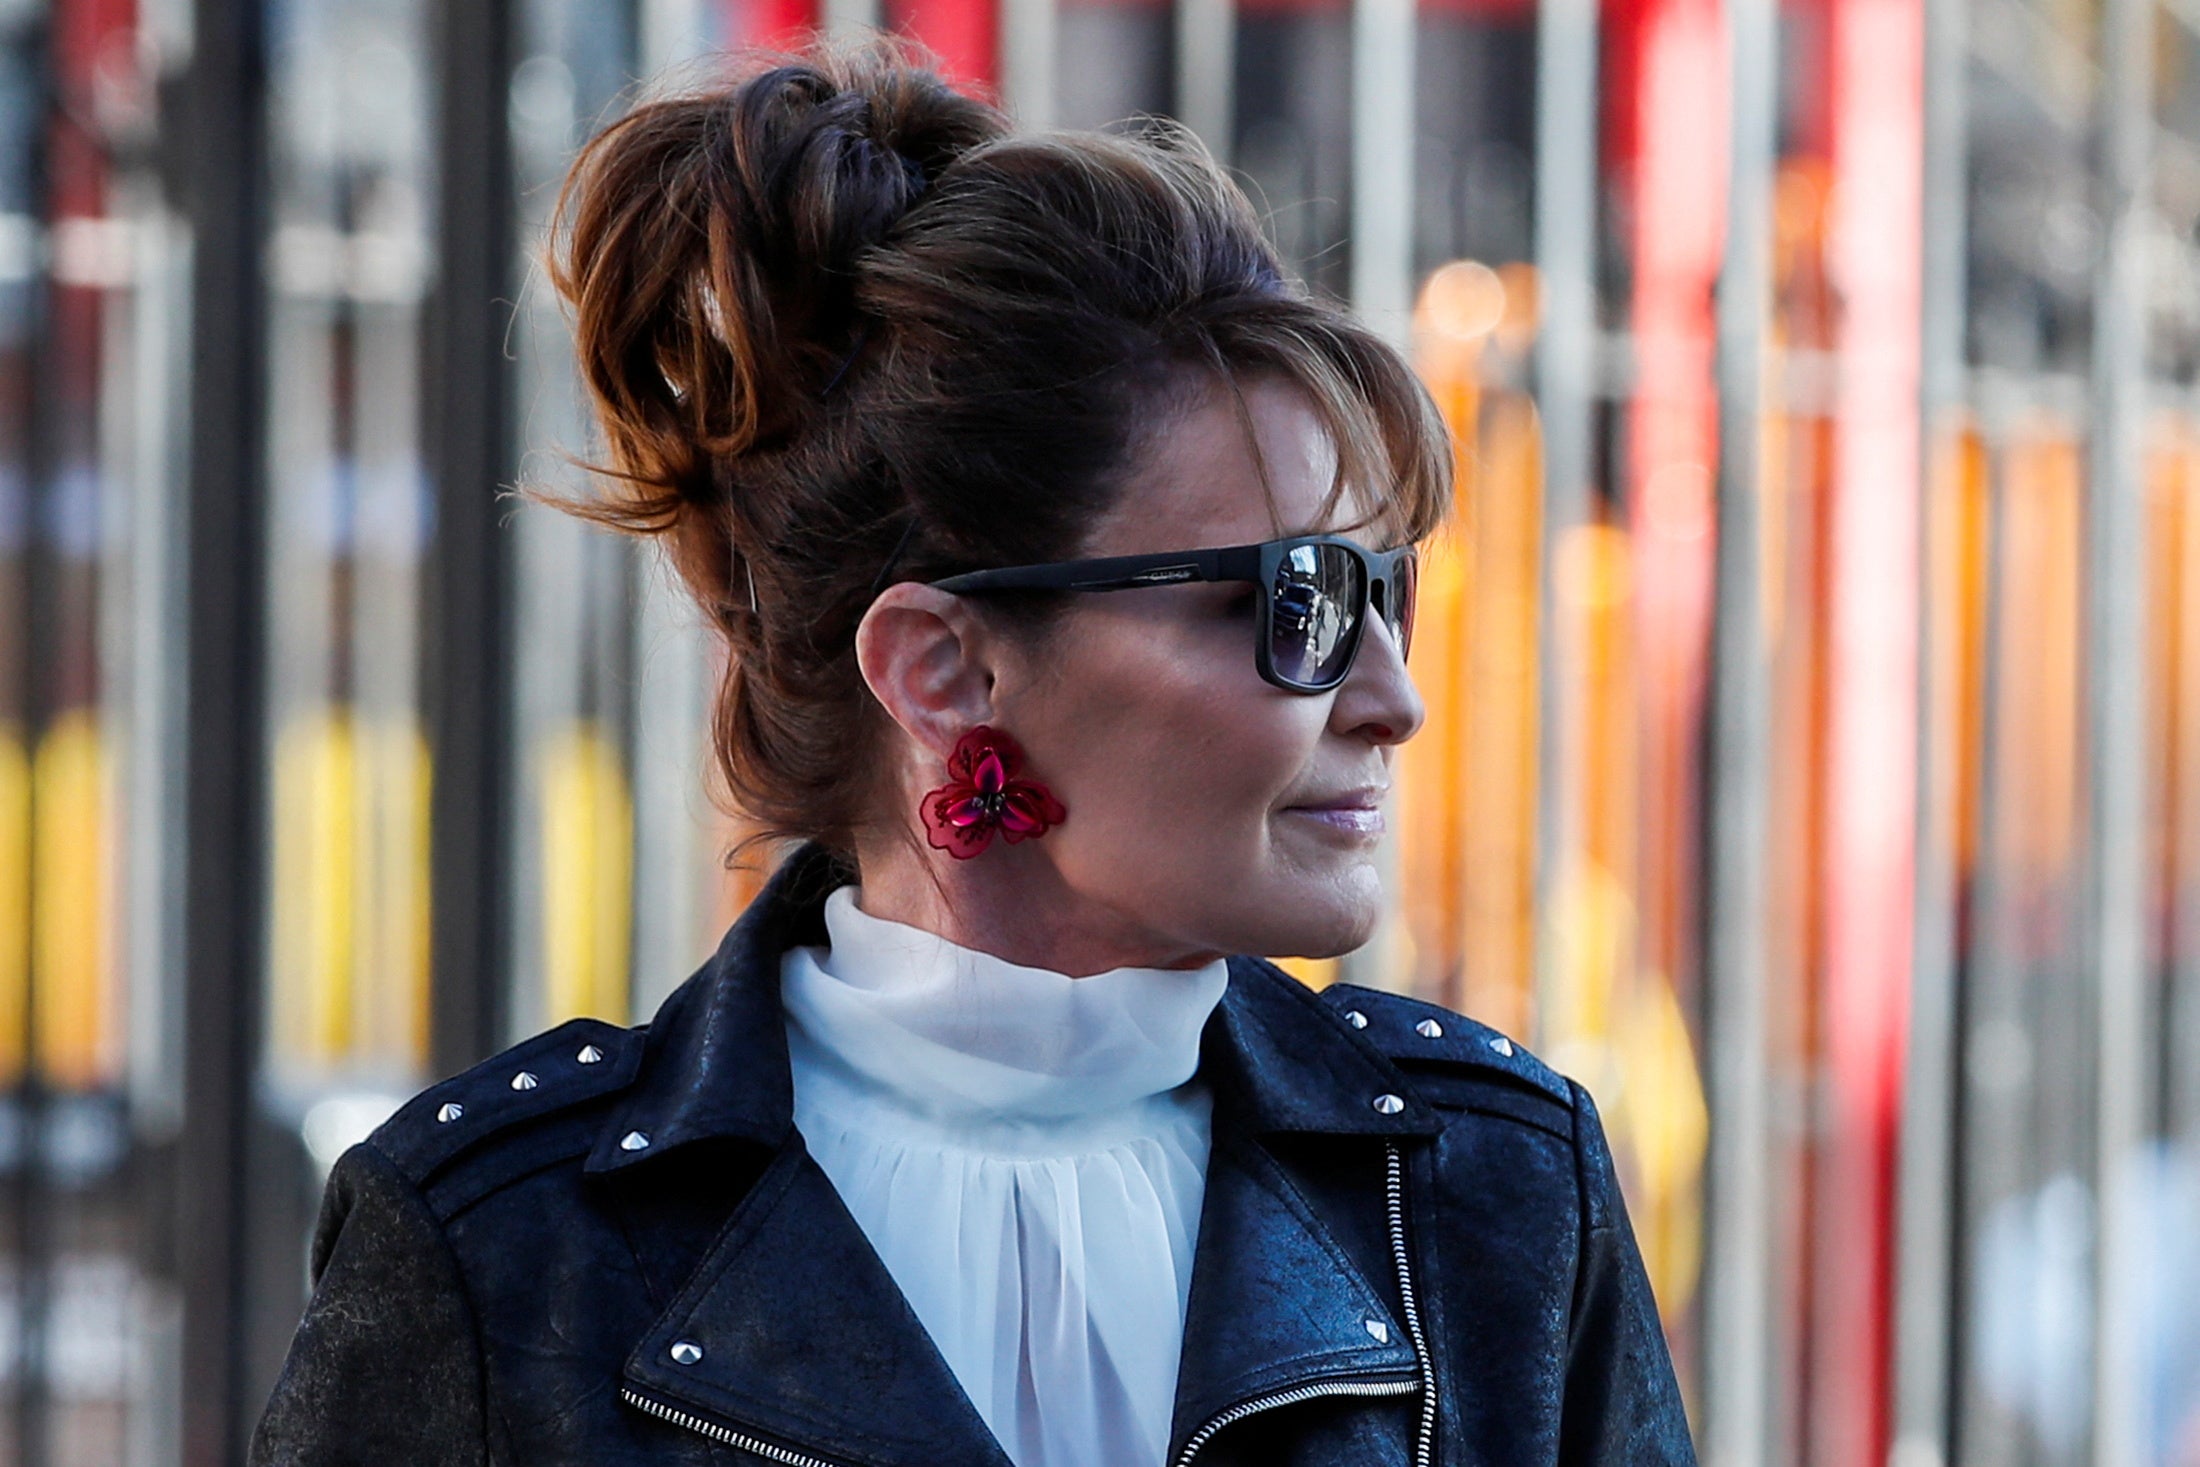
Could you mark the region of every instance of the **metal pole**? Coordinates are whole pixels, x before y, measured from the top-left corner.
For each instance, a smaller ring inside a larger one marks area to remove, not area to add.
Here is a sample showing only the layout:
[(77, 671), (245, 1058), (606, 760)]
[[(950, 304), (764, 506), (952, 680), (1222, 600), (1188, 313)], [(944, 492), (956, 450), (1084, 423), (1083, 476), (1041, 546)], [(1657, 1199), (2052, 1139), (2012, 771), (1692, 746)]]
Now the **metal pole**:
[(639, 70), (646, 80), (669, 68), (691, 62), (706, 52), (703, 0), (641, 0), (636, 29)]
[(1550, 1010), (1558, 948), (1552, 926), (1576, 832), (1578, 792), (1567, 749), (1578, 715), (1572, 703), (1579, 675), (1574, 651), (1564, 640), (1556, 557), (1569, 532), (1589, 520), (1597, 359), (1595, 271), (1597, 229), (1598, 11), (1596, 0), (1542, 0), (1539, 8), (1534, 246), (1541, 296), (1541, 320), (1536, 348), (1535, 381), (1542, 436), (1543, 498), (1539, 587), (1538, 771), (1535, 889), (1535, 1024), (1541, 1026)]
[(1897, 1169), (1894, 1328), (1890, 1389), (1894, 1467), (1941, 1467), (1951, 1459), (1957, 1094), (1960, 1065), (1957, 978), (1955, 823), (1963, 752), (1955, 745), (1964, 690), (1958, 683), (1959, 622), (1937, 603), (1944, 520), (1935, 510), (1961, 487), (1948, 479), (1964, 393), (1966, 135), (1966, 0), (1924, 0), (1924, 48), (1921, 374), (1920, 651), (1918, 670), (1918, 789), (1913, 892), (1913, 973)]
[(1361, 318), (1402, 347), (1409, 343), (1413, 294), (1413, 170), (1415, 11), (1413, 0), (1353, 0), (1353, 26), (1351, 298)]
[[(1954, 1322), (1967, 1318), (1980, 1282), (1965, 1247), (1990, 1210), (2014, 1191), (2012, 1133), (2024, 1127), (2020, 1093), (2030, 1082), (2012, 1084), (2005, 1065), (1973, 1056), (1981, 1034), (2020, 1032), (2025, 910), (2022, 876), (2008, 852), (2025, 820), (2001, 798), (2024, 770), (2019, 711), (2009, 706), (2024, 641), (2014, 612), (2024, 590), (2014, 582), (2012, 486), (1998, 467), (1988, 475), (1977, 697), (1980, 705), (1977, 788), (1981, 793), (1974, 849), (1980, 854), (1968, 899), (1973, 916), (1963, 982), (1953, 990), (1953, 1148), (1948, 1176), (1953, 1214), (1948, 1254), (1950, 1330), (1945, 1343), (1948, 1389), (1947, 1460), (1995, 1467), (2019, 1459), (2007, 1438), (2017, 1430), (1969, 1364), (1970, 1343)], [(2014, 431), (2015, 404), (1978, 395), (1981, 435), (1990, 443), (2006, 443)]]
[(431, 814), (431, 1066), (439, 1076), (460, 1070), (499, 1047), (508, 972), (512, 734), (508, 592), (512, 538), (500, 492), (515, 476), (505, 344), (514, 286), (514, 179), (507, 118), (513, 46), (513, 0), (468, 0), (433, 8), (439, 87), (438, 273), (425, 368), (423, 433), (437, 508), (424, 669), (434, 775)]
[(186, 1467), (223, 1467), (242, 1459), (252, 1404), (245, 1401), (247, 1154), (262, 1002), (265, 860), (265, 490), (266, 290), (262, 260), (267, 200), (264, 15), (260, 0), (194, 0), (193, 55), (186, 83), (190, 144), (184, 165), (193, 238), (188, 489), (186, 516), (183, 899), (184, 1107), (179, 1149), (177, 1255), (183, 1295), (183, 1442)]
[(1236, 30), (1235, 0), (1177, 0), (1175, 13), (1176, 39), (1176, 117), (1200, 137), (1215, 157), (1227, 163), (1232, 155), (1235, 99)]
[(880, 0), (822, 0), (819, 12), (825, 31), (835, 38), (845, 38), (880, 28), (883, 23), (883, 8)]
[(1771, 684), (1761, 545), (1762, 439), (1771, 281), (1772, 187), (1776, 162), (1778, 53), (1776, 0), (1730, 0), (1731, 102), (1726, 242), (1718, 288), (1716, 331), (1720, 434), (1709, 753), (1706, 761), (1704, 909), (1706, 1055), (1711, 1127), (1707, 1173), (1703, 1435), (1707, 1467), (1755, 1467), (1769, 1459), (1770, 1213), (1765, 977), (1767, 966), (1765, 872), (1770, 768)]
[(2150, 193), (2153, 6), (2146, 0), (2104, 0), (2101, 13), (2104, 247), (2098, 265), (2091, 378), (2092, 420), (2085, 526), (2086, 862), (2087, 969), (2097, 1004), (2092, 1459), (2096, 1467), (2117, 1467), (2139, 1460), (2144, 1431), (2144, 1388), (2136, 1325), (2139, 1287), (2132, 1178), (2151, 1090), (2147, 1025), (2148, 883), (2146, 643), (2145, 431), (2147, 292), (2145, 253)]
[(1001, 39), (1000, 44), (1001, 92), (1006, 107), (1023, 127), (1044, 130), (1055, 125), (1058, 89), (1055, 72), (1058, 43), (1058, 18), (1055, 0), (1000, 0)]

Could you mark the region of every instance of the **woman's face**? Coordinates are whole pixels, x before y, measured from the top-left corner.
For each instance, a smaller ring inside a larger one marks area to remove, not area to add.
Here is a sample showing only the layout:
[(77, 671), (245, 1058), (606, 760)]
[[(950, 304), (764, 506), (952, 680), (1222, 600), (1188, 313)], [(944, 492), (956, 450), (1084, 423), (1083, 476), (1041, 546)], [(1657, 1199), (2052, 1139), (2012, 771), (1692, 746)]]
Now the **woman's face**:
[[(1038, 862), (1095, 925), (1116, 928), (1126, 948), (1193, 961), (1221, 953), (1327, 956), (1353, 949), (1371, 936), (1383, 903), (1376, 861), (1395, 746), (1420, 728), (1425, 710), (1385, 621), (1370, 614), (1352, 672), (1337, 690), (1313, 696), (1283, 691), (1260, 678), (1254, 660), (1256, 589), (1241, 583), (1179, 585), (1074, 597), (1046, 634), (999, 648), (993, 677), (994, 721), (1024, 744), (1030, 777), (1045, 781), (1069, 812), (1066, 821), (1037, 842), (985, 852)], [(1315, 412), (1295, 387), (1256, 379), (1234, 394), (1219, 386), (1157, 436), (1115, 510), (1099, 524), (1081, 554), (1092, 557), (1238, 545), (1341, 527), (1350, 514), (1321, 518), (1335, 457)], [(1350, 532), (1374, 549), (1377, 530)]]

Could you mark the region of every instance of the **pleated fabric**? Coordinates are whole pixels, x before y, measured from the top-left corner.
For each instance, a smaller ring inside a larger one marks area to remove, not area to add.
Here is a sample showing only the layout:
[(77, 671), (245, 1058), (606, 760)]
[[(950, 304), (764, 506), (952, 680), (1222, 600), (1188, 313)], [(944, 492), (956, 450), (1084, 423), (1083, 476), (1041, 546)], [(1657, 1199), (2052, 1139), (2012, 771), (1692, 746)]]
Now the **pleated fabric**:
[(1165, 1455), (1210, 1137), (1210, 1099), (1196, 1079), (1200, 1033), (1228, 983), (1222, 962), (1193, 971), (1122, 969), (1081, 978), (1015, 965), (860, 911), (855, 887), (840, 888), (825, 903), (830, 948), (791, 949), (781, 965), (798, 1128), (974, 1405), (1017, 1467), (1159, 1467)]

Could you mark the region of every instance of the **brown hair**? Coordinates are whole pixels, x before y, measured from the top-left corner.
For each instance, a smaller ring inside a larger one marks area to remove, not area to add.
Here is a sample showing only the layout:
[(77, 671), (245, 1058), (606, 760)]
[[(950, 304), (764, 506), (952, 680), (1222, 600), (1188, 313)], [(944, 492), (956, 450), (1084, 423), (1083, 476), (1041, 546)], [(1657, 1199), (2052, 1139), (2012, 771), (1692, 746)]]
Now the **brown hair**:
[(729, 648), (713, 717), (717, 757), (732, 802), (770, 834), (815, 838), (846, 852), (866, 814), (880, 715), (855, 665), (854, 631), (878, 588), (891, 579), (934, 579), (960, 570), (1068, 558), (1122, 487), (1142, 437), (1187, 400), (1187, 371), (1231, 381), (1258, 374), (1297, 383), (1321, 415), (1339, 451), (1335, 494), (1356, 485), (1392, 534), (1418, 540), (1438, 524), (1449, 498), (1450, 457), (1441, 422), (1401, 356), (1344, 312), (1288, 281), (1246, 198), (1186, 132), (1156, 122), (1133, 134), (1013, 135), (999, 111), (953, 90), (902, 46), (877, 43), (748, 60), (730, 84), (642, 103), (586, 145), (563, 187), (549, 277), (574, 311), (578, 358), (603, 430), (607, 497), (569, 508), (607, 525), (664, 538), (674, 565)]

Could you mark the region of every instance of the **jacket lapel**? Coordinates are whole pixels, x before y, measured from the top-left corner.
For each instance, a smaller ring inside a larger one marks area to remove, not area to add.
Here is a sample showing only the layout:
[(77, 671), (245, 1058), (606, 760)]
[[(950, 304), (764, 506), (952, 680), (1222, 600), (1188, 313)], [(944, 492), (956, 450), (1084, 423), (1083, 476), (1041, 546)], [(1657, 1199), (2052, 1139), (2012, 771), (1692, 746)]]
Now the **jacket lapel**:
[[(1191, 1285), (1172, 1431), (1171, 1462), (1212, 1424), (1291, 1400), (1395, 1386), (1401, 1395), (1418, 1387), (1418, 1362), (1393, 1300), (1392, 1261), (1373, 1240), (1387, 1240), (1385, 1198), (1379, 1187), (1355, 1189), (1350, 1199), (1357, 1256), (1323, 1220), (1267, 1141), (1289, 1136), (1363, 1138), (1373, 1176), (1383, 1142), (1410, 1142), (1435, 1131), (1440, 1123), (1393, 1066), (1306, 989), (1263, 962), (1234, 960), (1230, 988), (1206, 1037), (1201, 1070), (1215, 1094), (1215, 1127)], [(1403, 1108), (1391, 1113), (1374, 1102), (1383, 1095), (1398, 1097)]]
[(1378, 1378), (1415, 1379), (1416, 1360), (1405, 1331), (1389, 1304), (1321, 1222), (1272, 1157), (1250, 1137), (1218, 1135), (1212, 1152), (1196, 1251), (1174, 1414), (1171, 1461), (1202, 1425), (1263, 1397), (1319, 1383)]
[(671, 1406), (776, 1446), (851, 1467), (936, 1467), (949, 1463), (1009, 1467), (1002, 1452), (829, 1181), (796, 1138), (788, 1139), (685, 1286), (630, 1355), (625, 1368), (627, 1387), (660, 1406)]

